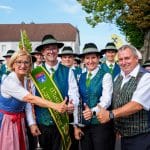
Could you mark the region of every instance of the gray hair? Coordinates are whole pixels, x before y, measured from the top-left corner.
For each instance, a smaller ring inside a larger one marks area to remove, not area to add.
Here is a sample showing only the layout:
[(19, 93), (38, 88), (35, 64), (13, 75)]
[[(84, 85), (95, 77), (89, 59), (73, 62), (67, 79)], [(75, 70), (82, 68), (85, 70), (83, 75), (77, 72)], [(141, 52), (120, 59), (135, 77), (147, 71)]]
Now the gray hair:
[(138, 57), (138, 52), (136, 51), (138, 51), (134, 46), (130, 45), (125, 45), (121, 46), (118, 50), (119, 51), (117, 52), (122, 51), (128, 48), (129, 49), (130, 49), (133, 54), (137, 57)]

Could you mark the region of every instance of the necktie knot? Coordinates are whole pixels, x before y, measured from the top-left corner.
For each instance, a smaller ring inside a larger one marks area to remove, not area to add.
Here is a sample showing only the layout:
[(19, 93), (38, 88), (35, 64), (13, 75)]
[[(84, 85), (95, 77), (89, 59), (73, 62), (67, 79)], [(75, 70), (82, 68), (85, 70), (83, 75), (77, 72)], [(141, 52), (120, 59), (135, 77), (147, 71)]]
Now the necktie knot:
[(113, 64), (110, 64), (109, 67), (111, 75), (113, 72)]
[(52, 78), (54, 74), (55, 73), (55, 69), (54, 68), (50, 68)]
[(90, 73), (89, 71), (86, 81), (86, 86), (89, 87), (92, 75), (91, 71)]
[(50, 68), (51, 72), (54, 73), (55, 71), (55, 69), (54, 68)]
[(91, 78), (92, 74), (90, 71), (88, 74), (88, 78)]
[(112, 68), (113, 68), (113, 64), (110, 64), (109, 67)]

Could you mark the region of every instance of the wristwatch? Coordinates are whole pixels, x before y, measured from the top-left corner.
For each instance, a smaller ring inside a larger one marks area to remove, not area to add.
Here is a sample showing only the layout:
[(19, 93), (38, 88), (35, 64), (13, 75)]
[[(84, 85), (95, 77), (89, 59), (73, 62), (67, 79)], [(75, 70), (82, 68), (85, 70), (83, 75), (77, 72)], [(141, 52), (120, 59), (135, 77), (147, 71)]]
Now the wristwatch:
[(110, 120), (114, 120), (114, 113), (111, 111), (109, 111), (109, 116)]

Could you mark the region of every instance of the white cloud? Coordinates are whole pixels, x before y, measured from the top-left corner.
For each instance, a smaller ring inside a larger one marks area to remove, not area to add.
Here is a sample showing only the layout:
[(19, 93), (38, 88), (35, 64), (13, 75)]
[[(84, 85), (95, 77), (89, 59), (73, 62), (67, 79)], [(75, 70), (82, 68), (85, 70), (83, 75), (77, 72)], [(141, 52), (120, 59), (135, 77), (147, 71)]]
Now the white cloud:
[(2, 10), (8, 12), (8, 13), (14, 10), (12, 7), (4, 5), (0, 5), (0, 10)]

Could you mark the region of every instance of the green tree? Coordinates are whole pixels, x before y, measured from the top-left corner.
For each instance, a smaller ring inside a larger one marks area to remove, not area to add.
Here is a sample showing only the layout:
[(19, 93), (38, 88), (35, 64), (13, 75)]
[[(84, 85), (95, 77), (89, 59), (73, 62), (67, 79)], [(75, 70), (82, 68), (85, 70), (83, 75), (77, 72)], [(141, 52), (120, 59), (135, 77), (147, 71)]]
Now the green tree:
[(25, 30), (21, 31), (23, 30), (19, 31), (22, 33), (20, 33), (21, 35), (21, 39), (19, 43), (19, 48), (21, 49), (25, 49), (30, 53), (32, 50), (32, 45)]
[(148, 46), (144, 46), (145, 51), (150, 51), (150, 45), (146, 43), (150, 43), (150, 1), (148, 0), (77, 0), (82, 6), (83, 10), (89, 15), (86, 18), (87, 23), (94, 27), (99, 23), (103, 22), (110, 23), (115, 23), (121, 31), (126, 37), (128, 41), (129, 42), (138, 48), (142, 48), (143, 44)]
[(136, 48), (140, 49), (143, 45), (144, 43), (144, 32), (140, 29), (135, 26), (135, 24), (131, 24), (121, 21), (123, 20), (118, 20), (117, 23), (117, 25), (122, 33), (126, 36), (126, 40), (133, 45), (137, 47)]

